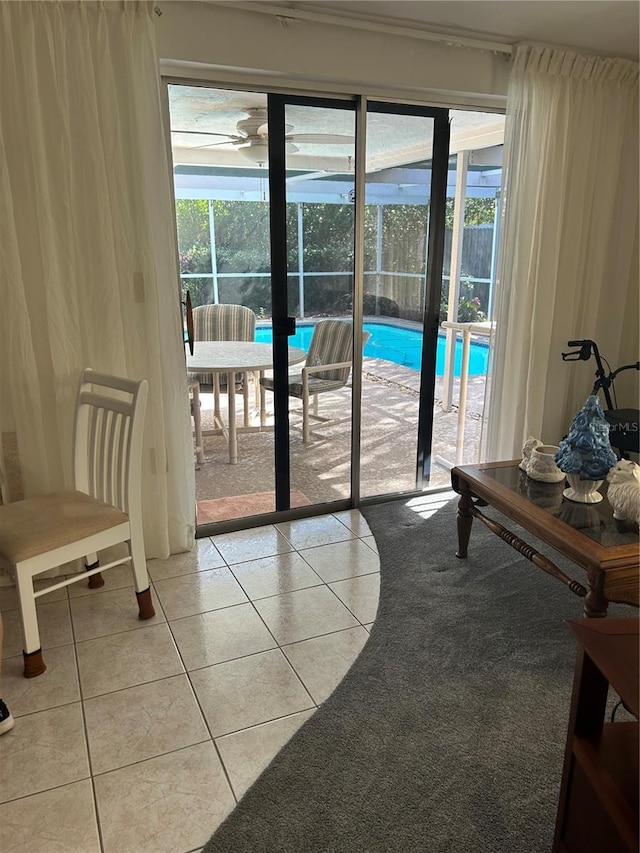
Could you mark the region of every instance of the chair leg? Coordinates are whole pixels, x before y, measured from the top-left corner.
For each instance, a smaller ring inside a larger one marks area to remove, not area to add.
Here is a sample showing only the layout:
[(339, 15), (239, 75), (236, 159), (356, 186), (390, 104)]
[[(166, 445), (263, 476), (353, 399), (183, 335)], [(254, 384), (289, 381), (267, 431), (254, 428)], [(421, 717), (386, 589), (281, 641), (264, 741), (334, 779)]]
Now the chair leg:
[(191, 384), (192, 397), (192, 401), (194, 424), (196, 459), (198, 464), (204, 463), (204, 457), (202, 433), (201, 422), (201, 414), (200, 389), (199, 382), (195, 381)]
[(139, 612), (139, 619), (144, 620), (152, 618), (155, 614), (151, 596), (150, 585), (146, 565), (146, 560), (144, 551), (144, 547), (132, 538), (129, 543), (130, 551), (132, 559), (131, 564), (133, 573)]
[[(98, 572), (88, 578), (88, 588), (95, 589), (104, 586), (104, 579), (101, 573)], [(89, 571), (99, 566), (99, 560), (96, 553), (93, 553), (85, 556), (85, 570)]]
[(303, 443), (308, 443), (311, 435), (310, 420), (310, 408), (313, 415), (317, 416), (318, 412), (318, 395), (314, 394), (310, 400), (310, 395), (303, 393), (302, 401), (303, 419)]
[(249, 372), (243, 374), (243, 422), (245, 427), (250, 427), (250, 416), (249, 393)]
[(33, 592), (33, 582), (30, 575), (27, 579), (18, 571), (16, 581), (17, 590), (19, 598), (24, 647), (23, 653), (24, 667), (23, 673), (26, 678), (35, 677), (43, 673), (46, 669), (43, 659), (40, 641), (35, 599)]
[(261, 411), (260, 406), (260, 377), (263, 372), (253, 371), (254, 395), (254, 408), (259, 411)]
[(259, 384), (258, 392), (259, 396), (260, 425), (263, 429), (266, 425), (266, 400), (265, 389), (260, 381), (264, 376), (264, 371), (260, 371), (259, 375), (256, 380)]
[(152, 618), (155, 614), (155, 610), (153, 606), (151, 595), (150, 586), (147, 589), (140, 592), (136, 591), (136, 595), (138, 603), (139, 613), (139, 620), (146, 620)]
[(214, 421), (216, 426), (219, 426), (221, 417), (220, 404), (220, 374), (216, 372), (213, 376), (214, 411)]
[(26, 678), (33, 678), (45, 672), (47, 667), (43, 660), (42, 649), (37, 650), (37, 651), (30, 653), (23, 652), (23, 661), (24, 665), (23, 670), (23, 676)]
[(309, 440), (309, 397), (307, 393), (303, 393), (302, 399), (303, 429), (303, 443), (307, 443)]

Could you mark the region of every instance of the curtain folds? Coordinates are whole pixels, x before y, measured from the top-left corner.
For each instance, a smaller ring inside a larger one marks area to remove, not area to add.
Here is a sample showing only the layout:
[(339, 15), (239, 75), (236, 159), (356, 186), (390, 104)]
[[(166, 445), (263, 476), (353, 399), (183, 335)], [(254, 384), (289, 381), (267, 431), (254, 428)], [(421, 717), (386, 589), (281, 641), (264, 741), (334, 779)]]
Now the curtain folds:
[(0, 3), (0, 355), (0, 431), (17, 434), (25, 497), (70, 485), (73, 414), (79, 374), (84, 367), (150, 380), (143, 466), (143, 495), (146, 556), (161, 557), (192, 547), (195, 528), (193, 454), (184, 363), (170, 173), (163, 126), (152, 4), (146, 3), (53, 2)]
[(504, 193), (496, 307), (496, 336), (488, 387), (488, 420), (483, 437), (484, 459), (518, 458), (524, 440), (530, 435), (556, 445), (568, 428), (572, 415), (582, 406), (594, 383), (595, 363), (561, 361), (569, 339), (594, 339), (613, 367), (638, 359), (638, 65), (628, 60), (588, 56), (537, 46), (521, 46), (516, 50), (508, 93), (505, 148)]

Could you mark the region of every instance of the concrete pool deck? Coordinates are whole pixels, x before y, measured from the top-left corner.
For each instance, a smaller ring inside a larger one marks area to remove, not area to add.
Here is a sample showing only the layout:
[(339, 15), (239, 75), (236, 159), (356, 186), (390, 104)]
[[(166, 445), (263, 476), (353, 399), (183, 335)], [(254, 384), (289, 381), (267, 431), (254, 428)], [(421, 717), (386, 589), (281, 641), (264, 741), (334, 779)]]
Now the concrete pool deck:
[[(414, 489), (418, 400), (420, 375), (417, 371), (384, 360), (365, 357), (363, 361), (361, 453), (361, 495), (367, 497)], [(220, 501), (236, 497), (236, 501), (224, 501), (225, 511), (236, 517), (251, 513), (249, 496), (272, 492), (274, 487), (273, 431), (239, 434), (239, 455), (237, 465), (229, 465), (226, 440), (221, 435), (204, 438), (204, 463), (196, 466), (196, 494), (198, 502)], [(317, 433), (306, 446), (302, 441), (300, 419), (292, 416), (290, 436), (291, 470), (291, 488), (312, 504), (348, 498), (350, 494), (351, 449), (349, 423), (344, 423)], [(439, 404), (442, 397), (442, 377), (436, 379), (432, 456), (455, 463), (458, 416), (457, 404), (450, 412), (443, 412)], [(470, 464), (478, 460), (484, 399), (485, 375), (469, 377), (463, 461)], [(319, 397), (319, 412), (331, 415), (348, 414), (351, 400), (351, 388), (324, 394)], [(434, 463), (430, 485), (434, 488), (449, 486), (450, 481), (449, 468)], [(203, 429), (212, 426), (212, 395), (202, 394)], [(454, 380), (454, 405), (458, 399), (459, 379)], [(214, 520), (201, 511), (199, 521)]]

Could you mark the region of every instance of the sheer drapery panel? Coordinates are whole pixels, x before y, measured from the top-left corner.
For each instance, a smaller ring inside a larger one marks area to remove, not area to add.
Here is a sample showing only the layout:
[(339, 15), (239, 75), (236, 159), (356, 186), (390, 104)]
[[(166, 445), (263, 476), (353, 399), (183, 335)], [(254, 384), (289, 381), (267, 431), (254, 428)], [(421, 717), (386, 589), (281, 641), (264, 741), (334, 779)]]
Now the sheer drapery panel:
[(83, 367), (150, 381), (144, 442), (143, 489), (145, 543), (148, 557), (164, 557), (192, 546), (195, 526), (192, 450), (184, 362), (170, 172), (164, 136), (152, 4), (144, 2), (112, 3), (0, 3), (0, 253), (2, 304), (0, 315), (0, 430), (17, 435), (25, 497), (70, 486), (73, 411), (78, 380)]
[(501, 247), (498, 269), (497, 328), (488, 389), (488, 420), (484, 434), (483, 456), (487, 459), (516, 458), (529, 434), (556, 445), (592, 388), (595, 366), (581, 362), (564, 363), (560, 358), (570, 339), (593, 338), (614, 367), (638, 359), (638, 66), (629, 60), (588, 56), (543, 47), (522, 46), (517, 49), (508, 92)]

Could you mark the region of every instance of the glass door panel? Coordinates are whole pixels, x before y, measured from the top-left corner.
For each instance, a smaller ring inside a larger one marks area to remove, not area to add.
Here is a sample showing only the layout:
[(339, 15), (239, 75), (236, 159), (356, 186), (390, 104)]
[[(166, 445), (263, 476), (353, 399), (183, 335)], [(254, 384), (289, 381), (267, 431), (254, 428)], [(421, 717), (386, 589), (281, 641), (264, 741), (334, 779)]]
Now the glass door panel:
[(362, 392), (362, 420), (360, 460), (360, 489), (362, 497), (413, 490), (417, 483), (418, 434), (425, 308), (434, 128), (434, 117), (389, 111), (378, 112), (372, 106), (367, 112), (365, 206), (363, 328), (369, 336), (364, 348)]
[[(307, 351), (304, 379), (300, 368), (292, 368), (289, 381), (291, 390), (289, 424), (291, 506), (320, 503), (351, 498), (351, 443), (352, 395), (350, 370), (353, 342), (355, 126), (355, 104), (343, 101), (340, 106), (328, 106), (328, 101), (299, 101), (285, 104), (286, 220), (287, 254), (287, 298), (289, 315), (296, 318), (296, 335), (289, 338), (290, 345)], [(321, 369), (322, 365), (342, 364), (347, 367)]]
[[(271, 280), (267, 94), (178, 84), (169, 84), (168, 88), (182, 300), (188, 291), (194, 307), (195, 342), (225, 341), (230, 351), (239, 341), (265, 342), (266, 368), (271, 366)], [(259, 374), (252, 371), (214, 374), (204, 371), (194, 375), (199, 381), (200, 416), (203, 433), (200, 452), (194, 452), (198, 526), (275, 511), (273, 428), (261, 429)], [(229, 426), (232, 417), (237, 425), (237, 462), (231, 461)], [(197, 399), (191, 392), (194, 432)], [(231, 397), (234, 411), (228, 411)]]
[(502, 178), (502, 158), (505, 116), (461, 110), (451, 110), (451, 147), (448, 170), (444, 266), (440, 310), (443, 343), (438, 373), (437, 404), (434, 409), (434, 431), (439, 437), (435, 451), (434, 479), (448, 483), (450, 468), (455, 465), (479, 462), (481, 429), (485, 411), (485, 394), (492, 326), (491, 318), (499, 236), (500, 190)]

